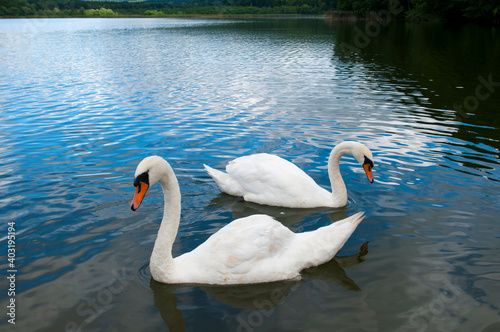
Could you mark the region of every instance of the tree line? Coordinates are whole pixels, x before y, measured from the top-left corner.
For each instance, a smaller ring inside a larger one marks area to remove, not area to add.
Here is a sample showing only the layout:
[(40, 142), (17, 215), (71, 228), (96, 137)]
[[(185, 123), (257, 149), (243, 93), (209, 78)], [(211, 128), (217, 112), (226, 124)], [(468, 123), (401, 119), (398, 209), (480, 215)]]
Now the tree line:
[(338, 0), (338, 5), (337, 9), (343, 11), (350, 11), (358, 15), (366, 15), (370, 12), (398, 8), (399, 18), (420, 19), (461, 20), (475, 20), (484, 22), (486, 21), (493, 22), (498, 24), (500, 19), (500, 0), (402, 0)]
[(98, 16), (154, 16), (199, 15), (238, 15), (251, 14), (256, 15), (263, 14), (299, 14), (320, 15), (337, 7), (337, 0), (151, 0), (139, 2), (117, 1), (92, 1), (70, 0), (0, 0), (0, 17), (75, 17)]
[(500, 0), (342, 0), (151, 0), (139, 2), (117, 1), (46, 0), (0, 0), (0, 17), (76, 17), (99, 16), (154, 16), (199, 15), (245, 15), (294, 14), (323, 15), (328, 12), (334, 16), (342, 17), (349, 16), (364, 17), (378, 11), (391, 9), (398, 14), (394, 18), (403, 19), (471, 20), (500, 24)]

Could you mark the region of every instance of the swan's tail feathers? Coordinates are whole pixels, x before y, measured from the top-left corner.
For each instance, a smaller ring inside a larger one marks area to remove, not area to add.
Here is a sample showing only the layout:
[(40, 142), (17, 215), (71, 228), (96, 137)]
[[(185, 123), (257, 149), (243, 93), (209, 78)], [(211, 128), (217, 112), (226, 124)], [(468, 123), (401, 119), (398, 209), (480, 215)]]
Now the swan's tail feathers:
[(364, 217), (364, 212), (360, 212), (342, 220), (333, 223), (333, 224), (322, 227), (314, 231), (296, 234), (299, 236), (300, 246), (303, 252), (309, 252), (311, 256), (304, 259), (302, 268), (306, 268), (320, 265), (329, 261), (334, 257), (347, 241), (353, 233)]
[(205, 164), (203, 164), (204, 167), (207, 172), (214, 180), (218, 177), (219, 177), (224, 174), (224, 173), (209, 166)]
[(215, 169), (209, 166), (204, 164), (204, 167), (207, 172), (214, 180), (222, 192), (235, 196), (243, 196), (244, 194), (242, 190), (240, 185), (228, 174), (221, 171)]
[(339, 226), (345, 223), (351, 224), (354, 228), (355, 229), (361, 222), (364, 218), (365, 216), (365, 212), (359, 212), (349, 217), (334, 223), (335, 224)]
[(221, 186), (221, 182), (222, 182), (225, 176), (227, 176), (228, 175), (224, 173), (209, 166), (205, 164), (203, 165), (208, 174), (212, 177), (221, 190), (223, 191), (223, 187)]

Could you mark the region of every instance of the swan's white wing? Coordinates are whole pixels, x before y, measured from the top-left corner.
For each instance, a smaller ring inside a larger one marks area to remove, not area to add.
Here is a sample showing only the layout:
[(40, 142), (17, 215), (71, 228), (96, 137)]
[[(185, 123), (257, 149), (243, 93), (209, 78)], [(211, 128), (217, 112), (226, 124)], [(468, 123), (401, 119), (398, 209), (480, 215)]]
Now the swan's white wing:
[(332, 259), (351, 235), (363, 218), (362, 212), (345, 219), (310, 232), (296, 234), (272, 218), (266, 215), (256, 215), (235, 220), (221, 229), (210, 237), (202, 244), (192, 251), (176, 258), (175, 268), (179, 279), (186, 283), (225, 284), (243, 284), (258, 283), (292, 279), (300, 277), (300, 272), (305, 268), (322, 264)]
[[(297, 275), (297, 271), (287, 271), (285, 277), (283, 270), (276, 266), (276, 262), (285, 251), (289, 248), (295, 234), (283, 225), (267, 215), (255, 215), (235, 220), (221, 229), (193, 251), (175, 259), (181, 264), (188, 264), (192, 266), (198, 266), (198, 271), (203, 271), (203, 278), (220, 282), (221, 279), (228, 283), (248, 283), (280, 280), (292, 278)], [(195, 277), (196, 272), (191, 268), (191, 277)]]
[(232, 161), (227, 165), (226, 170), (229, 175), (242, 186), (245, 191), (243, 196), (245, 200), (262, 204), (271, 205), (297, 207), (307, 207), (309, 201), (315, 201), (323, 199), (330, 200), (332, 195), (327, 191), (316, 184), (316, 182), (302, 170), (292, 163), (275, 155), (267, 154), (255, 154), (239, 158)]

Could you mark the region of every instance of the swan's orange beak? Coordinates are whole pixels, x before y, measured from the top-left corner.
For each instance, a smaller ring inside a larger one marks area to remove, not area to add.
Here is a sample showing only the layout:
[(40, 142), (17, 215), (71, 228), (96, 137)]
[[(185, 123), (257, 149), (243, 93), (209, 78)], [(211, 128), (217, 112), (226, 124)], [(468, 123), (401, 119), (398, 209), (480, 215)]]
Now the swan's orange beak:
[(363, 166), (364, 169), (368, 179), (372, 184), (374, 180), (372, 173), (372, 165), (369, 163), (365, 163)]
[(140, 181), (136, 187), (136, 189), (135, 194), (131, 203), (131, 209), (134, 211), (138, 209), (149, 187), (149, 185), (144, 182)]

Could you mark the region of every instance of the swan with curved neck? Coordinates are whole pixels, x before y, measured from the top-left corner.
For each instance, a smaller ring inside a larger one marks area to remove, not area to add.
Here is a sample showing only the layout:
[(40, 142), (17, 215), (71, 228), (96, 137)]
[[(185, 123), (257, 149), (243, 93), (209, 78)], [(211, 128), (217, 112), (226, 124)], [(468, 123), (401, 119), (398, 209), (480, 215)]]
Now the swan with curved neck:
[(222, 192), (232, 195), (241, 197), (246, 201), (267, 205), (295, 208), (331, 207), (341, 207), (347, 205), (347, 190), (339, 168), (340, 158), (346, 154), (352, 155), (363, 167), (369, 181), (373, 182), (372, 169), (374, 165), (372, 152), (363, 144), (352, 141), (346, 141), (339, 144), (331, 151), (328, 162), (328, 171), (332, 192), (328, 191), (321, 187), (308, 175), (292, 163), (275, 155), (267, 154), (255, 154), (238, 158), (229, 162), (225, 173), (204, 165), (205, 169), (218, 185)]
[(233, 221), (212, 235), (203, 243), (192, 251), (173, 258), (172, 247), (177, 234), (181, 215), (181, 195), (177, 179), (170, 165), (162, 157), (150, 156), (140, 162), (135, 173), (134, 184), (136, 191), (130, 207), (135, 211), (140, 205), (149, 187), (159, 182), (163, 190), (164, 198), (164, 213), (150, 260), (150, 270), (153, 278), (158, 282), (177, 284), (247, 284), (268, 282), (300, 278), (300, 272), (306, 268), (323, 264), (331, 260), (349, 238), (363, 218), (364, 214), (360, 213), (310, 232), (294, 233), (273, 218), (266, 215), (255, 215)]

